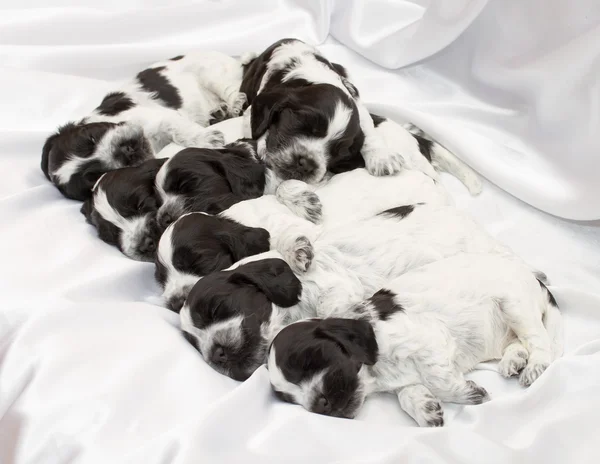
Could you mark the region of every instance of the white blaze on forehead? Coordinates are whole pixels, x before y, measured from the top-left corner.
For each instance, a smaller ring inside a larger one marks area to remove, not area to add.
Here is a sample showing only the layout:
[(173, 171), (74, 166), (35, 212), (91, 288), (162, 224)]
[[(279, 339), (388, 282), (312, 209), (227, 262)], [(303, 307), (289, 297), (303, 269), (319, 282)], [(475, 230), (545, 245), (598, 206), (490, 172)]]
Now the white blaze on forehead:
[[(172, 260), (174, 247), (173, 244), (173, 232), (176, 222), (168, 227), (163, 234), (160, 239), (157, 252), (158, 261), (167, 269), (166, 280), (164, 284), (163, 299), (166, 301), (175, 296), (182, 296), (186, 297), (190, 290), (201, 277), (180, 271), (174, 267)], [(185, 216), (196, 213), (189, 213), (183, 216)]]
[(103, 188), (99, 187), (93, 196), (94, 207), (100, 216), (104, 219), (120, 229), (121, 232), (120, 237), (121, 247), (124, 254), (134, 258), (137, 254), (137, 248), (141, 239), (147, 235), (152, 213), (148, 213), (142, 216), (137, 216), (129, 218), (125, 218), (117, 211), (111, 205)]
[(346, 129), (349, 123), (352, 116), (352, 109), (345, 105), (342, 101), (338, 100), (334, 113), (333, 117), (329, 121), (328, 129), (326, 137), (325, 136), (326, 141), (336, 140), (335, 139), (341, 136)]
[(162, 165), (157, 174), (155, 180), (155, 186), (158, 193), (160, 197), (164, 199), (166, 197), (166, 193), (164, 189), (164, 184), (166, 179), (167, 173), (168, 175), (169, 164), (172, 158), (170, 158)]
[(108, 173), (105, 173), (101, 175), (94, 185), (92, 189), (92, 193), (93, 192), (95, 191), (102, 180), (106, 175)]
[(324, 376), (327, 372), (327, 368), (315, 374), (310, 378), (304, 381), (299, 386), (288, 381), (279, 367), (277, 366), (275, 354), (275, 347), (272, 345), (269, 355), (267, 365), (271, 384), (275, 390), (285, 393), (291, 396), (295, 403), (303, 406), (306, 410), (310, 411), (316, 396), (322, 394), (323, 386), (323, 380)]
[(350, 95), (341, 78), (337, 73), (328, 66), (315, 58), (315, 53), (319, 52), (313, 47), (302, 42), (295, 41), (290, 43), (282, 44), (273, 52), (267, 65), (267, 69), (259, 87), (258, 93), (261, 92), (264, 86), (275, 72), (284, 68), (289, 65), (294, 61), (296, 63), (295, 67), (284, 76), (283, 82), (293, 79), (303, 79), (316, 84), (322, 83), (334, 85), (342, 90), (348, 95)]

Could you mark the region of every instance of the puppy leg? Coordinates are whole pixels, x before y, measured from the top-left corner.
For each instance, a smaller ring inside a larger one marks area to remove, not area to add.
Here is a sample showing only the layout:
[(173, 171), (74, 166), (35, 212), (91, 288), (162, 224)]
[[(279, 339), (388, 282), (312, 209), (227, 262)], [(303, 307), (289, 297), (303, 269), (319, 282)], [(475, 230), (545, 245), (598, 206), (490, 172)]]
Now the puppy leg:
[(288, 180), (281, 183), (278, 187), (275, 193), (277, 199), (281, 204), (285, 205), (295, 214), (313, 223), (318, 224), (322, 219), (322, 207), (321, 200), (308, 184), (297, 180)]
[(441, 403), (431, 392), (425, 385), (416, 384), (404, 387), (398, 391), (398, 398), (401, 408), (422, 427), (440, 427), (444, 425), (443, 410)]
[(402, 155), (389, 147), (375, 128), (370, 114), (367, 108), (357, 100), (356, 103), (359, 111), (360, 125), (365, 137), (364, 143), (361, 152), (365, 162), (366, 167), (370, 174), (377, 176), (392, 175), (400, 171), (406, 163)]
[(282, 254), (284, 259), (295, 273), (304, 273), (308, 271), (314, 257), (314, 252), (312, 244), (308, 238), (304, 236), (297, 236), (296, 238), (289, 240), (280, 240), (277, 245), (277, 249)]
[(213, 148), (218, 148), (223, 146), (225, 141), (224, 135), (221, 131), (213, 129), (206, 129), (194, 123), (183, 118), (173, 118), (162, 121), (165, 132), (169, 134), (173, 142), (184, 147)]
[(532, 298), (522, 299), (514, 301), (506, 299), (502, 301), (500, 308), (508, 325), (515, 333), (529, 354), (529, 359), (519, 378), (519, 383), (523, 386), (529, 386), (546, 370), (552, 359), (552, 352), (550, 338), (546, 329), (543, 324), (539, 308), (540, 304), (535, 298), (539, 295), (538, 282), (533, 280)]
[(431, 374), (424, 373), (423, 376), (426, 380), (426, 384), (429, 388), (437, 397), (443, 401), (461, 404), (465, 404), (474, 405), (489, 401), (490, 397), (486, 390), (471, 380), (466, 380), (461, 372), (447, 366), (442, 369), (437, 368), (431, 370)]
[(512, 377), (517, 375), (525, 368), (529, 354), (523, 345), (515, 336), (505, 349), (502, 357), (498, 365), (498, 370), (501, 375), (507, 378)]

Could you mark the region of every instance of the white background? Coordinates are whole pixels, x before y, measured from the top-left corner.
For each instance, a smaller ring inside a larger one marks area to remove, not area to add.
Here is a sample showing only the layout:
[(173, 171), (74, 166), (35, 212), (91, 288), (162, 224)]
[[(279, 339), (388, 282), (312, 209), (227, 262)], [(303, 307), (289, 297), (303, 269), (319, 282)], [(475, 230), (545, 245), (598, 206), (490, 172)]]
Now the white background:
[[(122, 0), (118, 1), (24, 0), (0, 3), (0, 371), (0, 463), (134, 462), (151, 463), (274, 462), (349, 462), (590, 463), (600, 461), (600, 240), (600, 146), (600, 3), (596, 0), (346, 0), (246, 1)], [(481, 197), (471, 199), (454, 178), (444, 179), (460, 207), (469, 210), (492, 233), (549, 275), (567, 327), (567, 353), (529, 391), (499, 377), (492, 365), (471, 375), (490, 391), (494, 401), (478, 407), (447, 407), (447, 427), (435, 430), (417, 429), (388, 394), (370, 399), (356, 421), (319, 417), (273, 399), (263, 367), (243, 385), (212, 372), (179, 335), (175, 315), (148, 303), (157, 293), (151, 264), (131, 262), (98, 239), (79, 211), (80, 204), (63, 198), (43, 177), (39, 164), (43, 141), (57, 125), (86, 114), (97, 105), (106, 91), (150, 63), (200, 47), (235, 54), (260, 49), (287, 35), (316, 43), (329, 58), (347, 66), (370, 109), (394, 118), (412, 120), (430, 132), (488, 179)]]

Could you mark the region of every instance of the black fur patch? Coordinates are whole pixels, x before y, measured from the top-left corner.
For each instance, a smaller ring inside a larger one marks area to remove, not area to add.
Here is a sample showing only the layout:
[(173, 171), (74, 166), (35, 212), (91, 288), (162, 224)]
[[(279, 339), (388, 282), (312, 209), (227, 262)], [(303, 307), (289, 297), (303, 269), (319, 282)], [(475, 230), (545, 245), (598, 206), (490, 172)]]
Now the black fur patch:
[(184, 55), (180, 55), (176, 56), (172, 58), (170, 58), (170, 61), (177, 61), (182, 59), (183, 57), (184, 59)]
[(113, 92), (106, 95), (102, 101), (100, 105), (96, 110), (99, 114), (109, 116), (115, 116), (136, 106), (134, 102), (123, 92)]
[(417, 141), (419, 146), (419, 150), (424, 157), (431, 163), (432, 159), (433, 142), (422, 137), (418, 135), (413, 134), (413, 135)]
[(397, 312), (404, 311), (403, 307), (395, 302), (394, 301), (395, 294), (389, 290), (385, 289), (381, 289), (374, 294), (369, 300), (377, 312), (380, 320), (384, 321), (388, 320), (390, 316)]
[(401, 219), (406, 217), (414, 211), (416, 205), (403, 205), (383, 211), (378, 215), (387, 215), (397, 217)]
[(178, 90), (178, 89), (173, 86), (165, 76), (160, 73), (166, 68), (164, 67), (150, 68), (142, 71), (137, 75), (137, 79), (144, 90), (152, 94), (152, 98), (160, 100), (168, 107), (175, 109), (181, 108), (183, 102)]
[(538, 280), (539, 285), (546, 291), (548, 296), (549, 302), (551, 305), (557, 308), (558, 308), (558, 305), (553, 295), (544, 283), (540, 280), (536, 278), (536, 280)]
[(387, 118), (371, 113), (370, 114), (374, 124), (374, 127), (378, 127), (379, 125), (387, 120)]

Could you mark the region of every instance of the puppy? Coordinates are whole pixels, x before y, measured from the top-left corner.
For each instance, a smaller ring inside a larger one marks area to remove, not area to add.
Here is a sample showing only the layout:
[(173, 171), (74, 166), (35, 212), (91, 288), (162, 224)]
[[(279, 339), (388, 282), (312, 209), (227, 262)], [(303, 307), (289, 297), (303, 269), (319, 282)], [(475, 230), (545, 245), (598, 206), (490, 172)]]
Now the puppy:
[[(313, 257), (307, 271), (296, 274), (303, 286), (299, 302), (292, 308), (282, 309), (275, 300), (260, 330), (250, 333), (248, 328), (240, 329), (246, 317), (252, 317), (252, 301), (234, 297), (238, 291), (245, 296), (249, 280), (237, 280), (229, 290), (227, 300), (223, 294), (214, 295), (210, 287), (201, 278), (199, 290), (193, 287), (190, 295), (196, 291), (204, 293), (202, 301), (210, 301), (211, 305), (194, 305), (195, 300), (188, 299), (181, 310), (182, 330), (197, 338), (204, 359), (210, 359), (215, 342), (228, 354), (230, 349), (224, 342), (227, 336), (220, 334), (224, 326), (228, 332), (237, 331), (236, 340), (246, 338), (261, 339), (263, 348), (270, 342), (269, 334), (275, 334), (283, 327), (300, 317), (335, 317), (345, 313), (349, 307), (360, 302), (374, 293), (388, 281), (408, 271), (459, 253), (492, 253), (524, 265), (510, 250), (492, 238), (468, 216), (451, 207), (432, 205), (411, 205), (394, 208), (368, 219), (324, 230), (312, 243), (311, 251)], [(283, 260), (283, 256), (276, 251), (249, 257), (236, 264), (239, 272), (245, 269), (249, 262), (278, 257)], [(221, 305), (227, 309), (228, 323), (223, 326), (213, 319), (212, 309)], [(248, 371), (247, 366), (235, 356), (235, 350), (227, 358), (227, 369)], [(204, 320), (205, 330), (200, 331), (188, 324), (190, 320)], [(252, 264), (252, 272), (258, 272), (261, 264)], [(258, 354), (246, 354), (253, 359), (258, 359)], [(307, 237), (295, 236), (300, 239)]]
[(301, 405), (309, 411), (339, 417), (354, 418), (368, 394), (375, 392), (392, 392), (397, 394), (401, 408), (421, 426), (443, 426), (442, 401), (464, 404), (479, 404), (489, 399), (486, 390), (463, 376), (481, 362), (499, 358), (498, 371), (505, 377), (519, 375), (521, 385), (530, 386), (562, 352), (562, 327), (561, 316), (552, 294), (521, 264), (499, 256), (461, 254), (411, 271), (392, 281), (364, 302), (346, 312), (349, 319), (311, 319), (288, 325), (274, 338), (268, 357), (268, 370), (272, 386), (281, 399)]
[(374, 124), (370, 114), (360, 99), (358, 91), (351, 82), (344, 67), (330, 62), (315, 48), (297, 39), (283, 39), (273, 44), (255, 59), (246, 65), (240, 91), (246, 94), (251, 107), (249, 115), (252, 139), (258, 139), (258, 153), (281, 179), (298, 179), (312, 184), (320, 182), (328, 172), (338, 173), (365, 166), (370, 173), (378, 176), (396, 173), (402, 168), (404, 161), (402, 154), (389, 148), (375, 130)]
[(202, 149), (188, 148), (176, 154), (164, 164), (156, 177), (156, 189), (162, 204), (158, 212), (158, 222), (163, 230), (183, 214), (189, 212), (205, 212), (211, 214), (217, 214), (238, 202), (263, 195), (267, 187), (267, 178), (264, 165), (256, 159), (255, 142), (248, 140), (239, 140), (220, 149)]
[(448, 204), (452, 201), (442, 187), (420, 172), (404, 171), (398, 175), (379, 178), (369, 175), (363, 168), (335, 176), (329, 183), (313, 191), (307, 189), (307, 184), (300, 181), (284, 181), (277, 190), (276, 196), (268, 195), (259, 198), (238, 203), (217, 216), (202, 214), (188, 214), (166, 229), (159, 242), (156, 264), (156, 276), (163, 289), (163, 299), (170, 309), (178, 311), (194, 283), (201, 277), (215, 271), (225, 269), (241, 259), (273, 249), (280, 251), (286, 261), (296, 273), (306, 272), (313, 255), (308, 236), (315, 236), (322, 229), (311, 224), (322, 222), (324, 227), (351, 222), (370, 217), (402, 200), (408, 203), (416, 202), (440, 205)]
[(87, 222), (95, 227), (100, 238), (105, 242), (116, 247), (124, 254), (133, 259), (143, 261), (153, 261), (160, 233), (156, 220), (157, 211), (161, 200), (156, 196), (154, 188), (155, 177), (166, 159), (150, 159), (138, 166), (119, 169), (105, 173), (98, 181), (93, 190), (92, 197), (87, 199), (83, 204), (81, 211), (86, 218)]
[(90, 196), (92, 187), (103, 173), (117, 168), (137, 165), (153, 157), (155, 153), (172, 141), (183, 146), (214, 147), (223, 145), (223, 136), (219, 131), (205, 128), (210, 123), (226, 117), (239, 115), (247, 99), (239, 92), (242, 76), (242, 64), (238, 60), (219, 53), (207, 52), (175, 57), (168, 61), (156, 63), (149, 68), (137, 74), (135, 78), (120, 89), (106, 95), (101, 103), (91, 114), (80, 121), (67, 123), (47, 139), (42, 151), (41, 167), (45, 175), (68, 198), (83, 200)]

